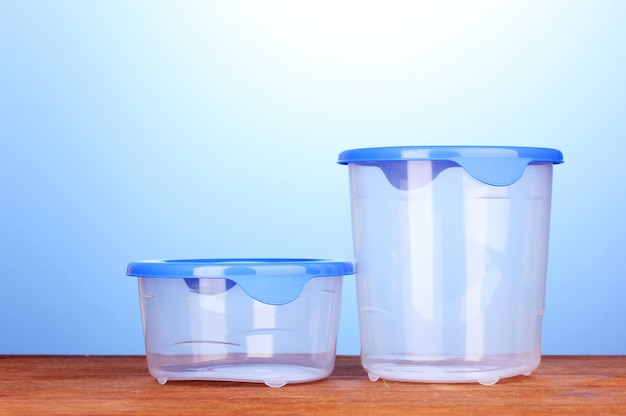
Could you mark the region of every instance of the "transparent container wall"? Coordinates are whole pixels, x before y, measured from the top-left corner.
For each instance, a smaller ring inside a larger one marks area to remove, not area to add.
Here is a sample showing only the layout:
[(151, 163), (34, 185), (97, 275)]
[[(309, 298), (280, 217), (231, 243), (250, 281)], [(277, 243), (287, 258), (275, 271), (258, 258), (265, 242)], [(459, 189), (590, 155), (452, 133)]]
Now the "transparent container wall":
[(539, 365), (542, 322), (544, 307), (552, 175), (552, 164), (530, 164), (521, 179), (512, 185), (499, 187), (487, 185), (474, 179), (462, 168), (450, 162), (403, 161), (372, 164), (350, 163), (353, 224), (363, 365), (373, 381), (379, 377), (404, 381), (479, 382), (490, 385), (502, 377), (529, 373)]
[(342, 284), (342, 276), (313, 278), (307, 284), (299, 297), (286, 305), (270, 305), (256, 301), (227, 279), (139, 278), (139, 284), (147, 357), (150, 372), (161, 383), (171, 380), (194, 379), (263, 382), (276, 388), (290, 382), (302, 382), (320, 379), (330, 374), (334, 366)]

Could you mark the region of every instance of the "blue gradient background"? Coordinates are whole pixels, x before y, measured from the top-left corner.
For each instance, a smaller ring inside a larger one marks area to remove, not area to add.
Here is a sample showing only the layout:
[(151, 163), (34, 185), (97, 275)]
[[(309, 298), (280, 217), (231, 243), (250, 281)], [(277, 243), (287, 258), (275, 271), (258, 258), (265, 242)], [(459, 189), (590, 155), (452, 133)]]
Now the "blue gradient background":
[[(626, 285), (624, 261), (626, 242), (626, 182), (621, 175), (626, 145), (626, 1), (423, 2), (151, 1), (5, 1), (0, 1), (0, 354), (140, 354), (144, 352), (136, 280), (125, 276), (126, 263), (139, 259), (243, 256), (352, 258), (347, 168), (334, 164), (340, 150), (368, 146), (465, 144), (546, 146), (562, 149), (567, 163), (555, 167), (550, 256), (543, 348), (546, 354), (626, 354)], [(338, 353), (360, 353), (353, 277), (345, 282)]]

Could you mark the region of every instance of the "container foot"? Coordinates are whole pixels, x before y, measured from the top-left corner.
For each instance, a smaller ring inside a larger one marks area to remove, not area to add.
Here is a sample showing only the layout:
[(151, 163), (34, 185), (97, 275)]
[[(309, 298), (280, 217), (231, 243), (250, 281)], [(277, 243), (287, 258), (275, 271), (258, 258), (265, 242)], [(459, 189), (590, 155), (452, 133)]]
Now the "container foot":
[(274, 388), (279, 388), (284, 386), (288, 383), (286, 381), (280, 380), (265, 380), (264, 383), (266, 385), (269, 387)]
[(492, 385), (496, 384), (499, 380), (499, 378), (495, 377), (497, 378), (484, 379), (478, 380), (478, 383), (485, 386)]
[(380, 376), (372, 373), (368, 373), (368, 377), (370, 381), (375, 382), (380, 378)]

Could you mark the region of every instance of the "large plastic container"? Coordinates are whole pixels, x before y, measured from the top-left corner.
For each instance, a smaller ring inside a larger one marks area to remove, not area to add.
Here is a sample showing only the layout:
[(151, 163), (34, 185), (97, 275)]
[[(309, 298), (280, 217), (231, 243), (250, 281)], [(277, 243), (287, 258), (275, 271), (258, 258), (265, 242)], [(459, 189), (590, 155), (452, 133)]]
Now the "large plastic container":
[(349, 165), (358, 306), (361, 332), (362, 364), (373, 381), (379, 378), (402, 381), (495, 383), (501, 378), (530, 373), (540, 364), (542, 322), (544, 309), (553, 164), (562, 163), (562, 153), (553, 149), (514, 147), (395, 147), (349, 150), (340, 154), (338, 163)]
[(262, 382), (272, 387), (280, 387), (288, 383), (308, 382), (326, 377), (332, 372), (335, 360), (343, 275), (353, 274), (353, 263), (311, 259), (212, 259), (208, 260), (167, 260), (130, 263), (126, 274), (138, 277), (147, 360), (150, 373), (162, 384), (170, 380), (220, 380)]

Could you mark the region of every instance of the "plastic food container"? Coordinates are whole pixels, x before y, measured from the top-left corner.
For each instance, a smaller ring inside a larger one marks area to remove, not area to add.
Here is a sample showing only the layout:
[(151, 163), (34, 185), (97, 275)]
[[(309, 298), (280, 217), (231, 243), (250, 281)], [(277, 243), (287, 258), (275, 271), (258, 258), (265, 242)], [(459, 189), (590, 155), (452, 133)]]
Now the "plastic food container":
[(308, 259), (210, 259), (206, 260), (171, 260), (138, 262), (129, 264), (126, 275), (138, 277), (141, 308), (148, 366), (151, 374), (162, 384), (170, 380), (223, 380), (264, 383), (272, 387), (280, 387), (288, 383), (306, 382), (325, 378), (334, 368), (343, 276), (354, 273), (352, 263), (335, 261)]
[(544, 308), (553, 164), (563, 163), (562, 153), (555, 149), (513, 147), (393, 147), (349, 150), (340, 154), (338, 163), (349, 165), (358, 306), (361, 332), (362, 364), (373, 382), (379, 378), (404, 381), (496, 383), (500, 378), (530, 373), (540, 364), (542, 323)]

